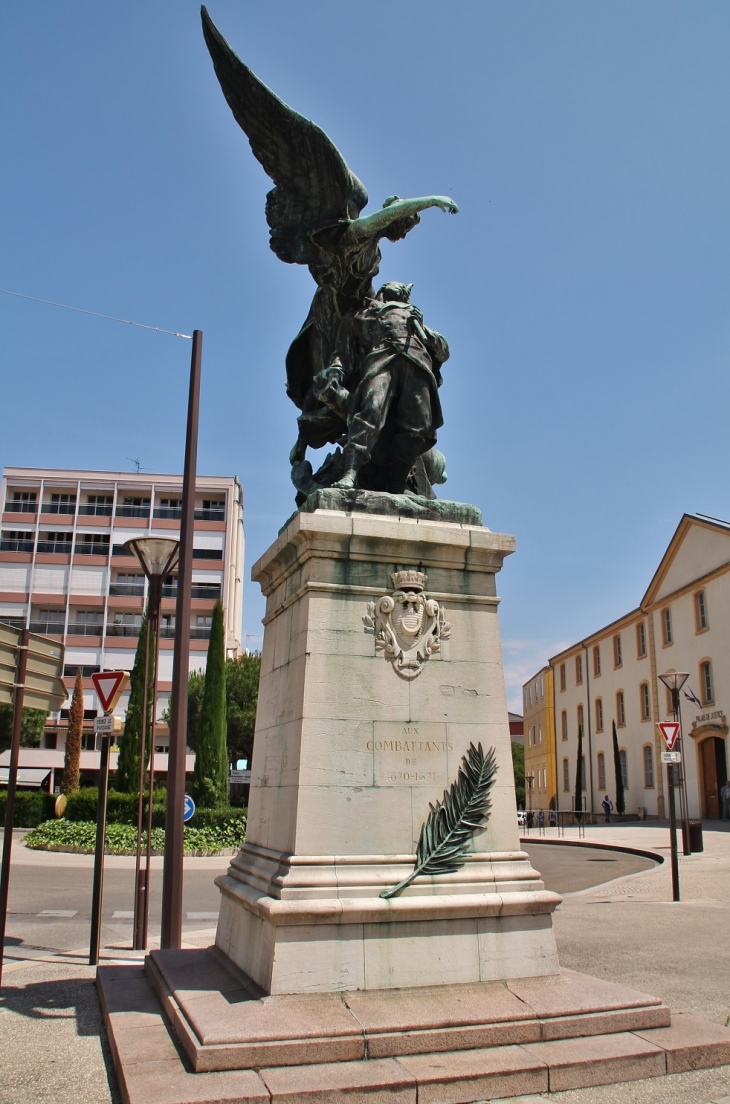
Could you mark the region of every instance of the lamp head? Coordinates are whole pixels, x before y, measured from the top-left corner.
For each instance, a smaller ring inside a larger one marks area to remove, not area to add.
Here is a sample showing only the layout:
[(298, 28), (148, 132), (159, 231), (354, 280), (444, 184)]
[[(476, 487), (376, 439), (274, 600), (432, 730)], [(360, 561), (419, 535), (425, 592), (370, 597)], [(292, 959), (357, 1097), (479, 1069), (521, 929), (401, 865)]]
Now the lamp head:
[(126, 542), (123, 547), (136, 556), (148, 579), (158, 578), (163, 580), (173, 569), (177, 564), (179, 552), (179, 541), (170, 538), (150, 537), (132, 538)]
[(689, 672), (679, 672), (671, 671), (659, 676), (660, 679), (670, 691), (679, 691), (689, 677)]

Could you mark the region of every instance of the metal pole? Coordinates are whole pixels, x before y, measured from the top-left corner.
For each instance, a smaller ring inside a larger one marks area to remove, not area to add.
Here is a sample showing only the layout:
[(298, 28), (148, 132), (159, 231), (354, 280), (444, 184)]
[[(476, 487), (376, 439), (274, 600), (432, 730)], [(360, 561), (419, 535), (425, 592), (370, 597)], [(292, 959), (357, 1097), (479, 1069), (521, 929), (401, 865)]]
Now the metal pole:
[(0, 872), (0, 985), (2, 981), (2, 970), (7, 913), (14, 813), (23, 705), (28, 652), (29, 632), (25, 627), (20, 634), (18, 649), (18, 661), (15, 691), (13, 725), (6, 806), (2, 861)]
[(154, 638), (154, 665), (152, 685), (152, 712), (150, 734), (149, 790), (147, 820), (147, 832), (145, 862), (145, 883), (146, 891), (144, 897), (141, 929), (142, 945), (146, 950), (148, 938), (149, 904), (151, 877), (151, 843), (153, 800), (156, 708), (158, 676), (159, 648), (159, 617), (162, 583), (162, 577), (150, 578), (150, 621)]
[(140, 741), (140, 761), (138, 787), (138, 801), (137, 832), (135, 862), (135, 892), (133, 934), (133, 949), (144, 949), (142, 938), (142, 919), (144, 911), (144, 897), (147, 891), (146, 876), (141, 867), (141, 854), (146, 746), (146, 736), (148, 705), (148, 684), (151, 619), (148, 606), (144, 663), (143, 705)]
[(671, 855), (672, 883), (673, 901), (678, 902), (680, 898), (679, 875), (677, 842), (676, 819), (674, 788), (674, 765), (668, 762), (667, 769), (669, 805), (670, 837)]
[(168, 767), (168, 787), (164, 859), (161, 934), (161, 949), (180, 948), (182, 940), (183, 846), (184, 833), (183, 814), (185, 790), (189, 648), (195, 491), (203, 331), (194, 330), (191, 363), (184, 470), (174, 653)]
[(96, 837), (93, 882), (89, 961), (90, 966), (98, 965), (100, 950), (101, 924), (101, 915), (103, 887), (105, 838), (110, 748), (112, 736), (102, 735), (101, 740)]
[(680, 725), (678, 737), (677, 746), (681, 756), (679, 771), (680, 797), (680, 805), (682, 821), (683, 854), (686, 856), (692, 854), (691, 847), (686, 777), (681, 716), (681, 704), (680, 695), (678, 690), (676, 700), (676, 709), (675, 718)]

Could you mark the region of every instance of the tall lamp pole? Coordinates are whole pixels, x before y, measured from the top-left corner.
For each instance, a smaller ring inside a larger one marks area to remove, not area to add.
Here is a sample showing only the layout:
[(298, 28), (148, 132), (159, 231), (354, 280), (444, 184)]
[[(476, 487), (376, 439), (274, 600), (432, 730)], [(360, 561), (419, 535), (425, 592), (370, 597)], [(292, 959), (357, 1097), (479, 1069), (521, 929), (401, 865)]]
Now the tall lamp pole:
[(173, 666), (168, 769), (168, 792), (166, 813), (161, 932), (161, 949), (180, 949), (182, 940), (184, 811), (189, 660), (189, 627), (192, 585), (192, 566), (198, 430), (203, 333), (199, 330), (193, 331), (186, 438), (176, 613), (176, 627)]
[[(143, 704), (140, 743), (140, 763), (135, 875), (135, 888), (133, 942), (134, 949), (145, 949), (147, 945), (151, 856), (151, 843), (157, 689), (159, 646), (159, 616), (163, 583), (178, 561), (179, 541), (167, 538), (145, 537), (132, 539), (124, 544), (125, 549), (136, 556), (148, 580), (149, 586), (144, 672)], [(147, 722), (150, 694), (152, 699), (151, 730), (149, 736), (150, 750), (148, 788), (147, 832), (144, 870), (141, 864), (141, 847), (143, 820), (144, 781), (146, 752)], [(154, 637), (154, 652), (153, 675), (150, 681), (150, 638)]]
[[(680, 807), (682, 819), (683, 851), (685, 855), (691, 853), (688, 849), (689, 839), (688, 831), (689, 827), (686, 814), (686, 790), (682, 790), (683, 771), (677, 776), (677, 764), (667, 762), (667, 770), (669, 805), (670, 836), (672, 871), (673, 901), (680, 901), (676, 827), (675, 785), (680, 782)], [(668, 672), (658, 677), (670, 691), (673, 718), (681, 724), (676, 748), (682, 753), (681, 722), (679, 718), (679, 693), (690, 674), (686, 672)], [(682, 762), (679, 768), (683, 768)]]

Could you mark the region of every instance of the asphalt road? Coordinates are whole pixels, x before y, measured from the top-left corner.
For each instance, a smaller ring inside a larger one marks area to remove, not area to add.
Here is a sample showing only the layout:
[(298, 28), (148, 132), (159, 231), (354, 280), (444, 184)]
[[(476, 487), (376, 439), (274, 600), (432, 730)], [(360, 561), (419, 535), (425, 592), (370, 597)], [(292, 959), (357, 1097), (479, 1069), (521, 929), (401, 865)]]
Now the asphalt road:
[[(5, 954), (9, 958), (34, 957), (53, 952), (71, 952), (88, 947), (91, 904), (92, 872), (91, 860), (82, 860), (75, 866), (62, 865), (52, 857), (35, 853), (33, 865), (12, 864)], [(561, 893), (574, 892), (626, 875), (651, 868), (655, 864), (642, 857), (599, 849), (552, 844), (523, 844), (536, 870), (540, 870), (547, 887)], [(230, 859), (222, 857), (216, 862), (201, 860), (206, 864), (196, 868), (193, 861), (186, 865), (184, 881), (183, 930), (191, 932), (216, 926), (220, 895), (213, 878), (226, 871)], [(108, 867), (105, 872), (102, 920), (102, 947), (109, 949), (131, 941), (134, 873), (131, 867), (123, 869)], [(152, 872), (150, 919), (150, 935), (154, 940), (159, 934), (162, 876), (158, 869)]]
[(522, 841), (522, 847), (529, 855), (533, 867), (541, 873), (547, 889), (563, 894), (583, 890), (617, 878), (654, 868), (657, 864), (645, 857), (617, 851), (566, 844), (541, 844)]
[[(54, 867), (51, 857), (46, 864), (35, 866), (16, 865), (11, 871), (8, 919), (6, 933), (6, 955), (12, 957), (31, 957), (51, 951), (71, 951), (88, 947), (91, 909), (92, 866)], [(112, 869), (105, 870), (101, 938), (102, 948), (132, 940), (134, 869)], [(229, 859), (221, 857), (219, 869), (212, 869), (208, 862), (203, 869), (185, 869), (183, 908), (183, 932), (216, 927), (220, 896), (213, 879), (226, 871)], [(152, 870), (149, 933), (154, 940), (159, 936), (162, 877), (161, 870)]]

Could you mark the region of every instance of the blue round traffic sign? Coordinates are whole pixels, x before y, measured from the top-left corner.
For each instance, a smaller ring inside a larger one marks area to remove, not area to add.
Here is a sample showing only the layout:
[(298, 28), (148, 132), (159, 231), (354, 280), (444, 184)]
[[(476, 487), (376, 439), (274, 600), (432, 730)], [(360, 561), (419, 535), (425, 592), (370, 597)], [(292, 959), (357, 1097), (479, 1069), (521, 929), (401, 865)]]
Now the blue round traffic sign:
[(191, 820), (194, 815), (196, 807), (194, 801), (190, 796), (186, 794), (184, 800), (183, 822), (186, 823)]

